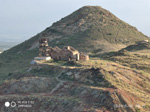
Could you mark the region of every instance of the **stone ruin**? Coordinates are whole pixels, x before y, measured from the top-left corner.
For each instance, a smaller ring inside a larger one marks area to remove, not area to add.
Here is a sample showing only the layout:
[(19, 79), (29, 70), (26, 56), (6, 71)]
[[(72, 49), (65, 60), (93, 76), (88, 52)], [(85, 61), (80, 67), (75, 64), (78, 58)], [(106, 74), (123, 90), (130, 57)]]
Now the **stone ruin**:
[(48, 39), (46, 38), (41, 38), (39, 41), (39, 56), (42, 57), (40, 56), (48, 57), (49, 56), (49, 52)]
[(70, 46), (64, 46), (63, 49), (61, 49), (58, 47), (57, 46), (53, 48), (51, 47), (49, 47), (48, 43), (48, 39), (46, 38), (41, 38), (39, 41), (39, 57), (50, 57), (54, 60), (63, 61), (78, 61), (82, 60), (80, 61), (85, 61), (89, 60), (89, 56), (87, 54), (80, 52), (72, 47)]

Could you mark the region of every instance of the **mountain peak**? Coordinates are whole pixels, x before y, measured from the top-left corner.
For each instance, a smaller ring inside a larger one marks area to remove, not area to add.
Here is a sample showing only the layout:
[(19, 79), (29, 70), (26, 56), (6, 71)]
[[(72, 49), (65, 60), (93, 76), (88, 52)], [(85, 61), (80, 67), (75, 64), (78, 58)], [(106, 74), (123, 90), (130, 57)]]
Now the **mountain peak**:
[(79, 12), (82, 14), (88, 14), (93, 13), (91, 14), (105, 15), (110, 14), (108, 15), (115, 16), (112, 14), (107, 10), (106, 10), (99, 6), (84, 6), (78, 10), (76, 11)]
[(108, 11), (104, 9), (99, 6), (83, 6), (83, 7), (77, 10), (71, 14), (67, 16), (64, 18), (63, 18), (59, 21), (57, 23), (67, 22), (75, 20), (74, 22), (76, 22), (80, 20), (81, 19), (85, 21), (90, 22), (90, 20), (94, 20), (93, 19), (97, 21), (100, 21), (103, 16), (106, 17), (106, 16), (109, 17), (107, 16), (111, 17), (110, 16), (114, 18), (114, 17), (116, 18), (115, 16)]
[(84, 6), (71, 14), (54, 23), (53, 25), (47, 28), (43, 31), (29, 40), (24, 43), (20, 46), (26, 46), (20, 51), (24, 51), (33, 49), (38, 47), (38, 40), (43, 37), (45, 37), (49, 39), (49, 45), (53, 47), (56, 46), (60, 47), (65, 46), (72, 46), (80, 51), (87, 52), (106, 52), (119, 50), (125, 47), (138, 41), (147, 40), (148, 38), (140, 32), (134, 27), (124, 22), (118, 18), (110, 12), (104, 9), (99, 6)]
[(86, 10), (91, 11), (96, 11), (96, 12), (101, 10), (105, 10), (101, 7), (99, 6), (84, 6), (82, 7), (78, 10), (83, 10), (81, 11), (85, 10), (88, 11)]

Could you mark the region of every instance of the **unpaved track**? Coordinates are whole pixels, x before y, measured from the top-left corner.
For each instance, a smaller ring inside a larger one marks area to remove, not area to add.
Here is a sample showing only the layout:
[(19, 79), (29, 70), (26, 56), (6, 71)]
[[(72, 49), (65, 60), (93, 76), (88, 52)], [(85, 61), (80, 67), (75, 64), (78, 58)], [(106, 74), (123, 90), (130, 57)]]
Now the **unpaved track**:
[(57, 75), (56, 80), (60, 82), (55, 86), (57, 87), (53, 88), (51, 92), (50, 91), (51, 94), (56, 91), (59, 87), (63, 85), (66, 81), (59, 79), (59, 76), (64, 72), (66, 71), (64, 70), (62, 71)]

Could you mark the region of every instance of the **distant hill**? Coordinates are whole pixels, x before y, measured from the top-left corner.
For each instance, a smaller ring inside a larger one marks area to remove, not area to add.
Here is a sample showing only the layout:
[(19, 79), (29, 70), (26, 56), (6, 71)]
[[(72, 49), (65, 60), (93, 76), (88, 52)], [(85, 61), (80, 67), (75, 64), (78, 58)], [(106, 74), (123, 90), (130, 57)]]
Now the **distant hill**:
[[(18, 45), (3, 53), (4, 54), (0, 56), (0, 61), (3, 65), (4, 66), (0, 66), (0, 69), (3, 69), (3, 74), (6, 73), (13, 72), (20, 69), (25, 68), (33, 58), (34, 57), (38, 55), (38, 45), (39, 39), (43, 37), (47, 37), (49, 40), (49, 45), (53, 47), (53, 46), (57, 46), (61, 47), (66, 45), (70, 45), (72, 46), (80, 51), (86, 52), (90, 54), (93, 53), (106, 52), (119, 50), (135, 42), (148, 39), (149, 38), (140, 32), (134, 27), (124, 22), (115, 16), (110, 12), (98, 6), (86, 6), (84, 7), (83, 7), (57, 22), (40, 33), (26, 41)], [(0, 73), (1, 74), (2, 70)]]
[(0, 49), (3, 50), (7, 50), (14, 46), (18, 44), (20, 42), (6, 42), (0, 41)]
[(103, 56), (105, 59), (113, 61), (129, 67), (134, 68), (145, 71), (146, 72), (150, 73), (150, 68), (149, 70), (150, 62), (150, 42), (140, 42), (136, 43), (132, 45), (127, 46), (127, 47), (120, 50), (116, 52), (113, 52), (107, 53), (104, 55)]
[(4, 50), (0, 49), (0, 53), (1, 52)]
[(145, 49), (149, 50), (148, 49), (150, 50), (150, 42), (146, 42), (142, 41), (144, 42), (140, 41), (142, 42), (138, 42), (132, 45), (128, 46), (125, 48), (123, 49), (130, 51), (134, 51), (143, 50), (147, 50)]

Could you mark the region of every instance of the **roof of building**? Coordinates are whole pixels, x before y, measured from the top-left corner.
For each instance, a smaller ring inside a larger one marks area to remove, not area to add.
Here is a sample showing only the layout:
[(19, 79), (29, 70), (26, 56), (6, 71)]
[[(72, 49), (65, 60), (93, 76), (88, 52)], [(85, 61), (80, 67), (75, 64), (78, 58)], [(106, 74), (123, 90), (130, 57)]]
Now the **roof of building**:
[(51, 49), (56, 52), (60, 52), (62, 50), (58, 47), (56, 45), (53, 49), (52, 47)]
[(81, 52), (80, 53), (81, 55), (88, 56), (88, 54)]
[(79, 53), (79, 51), (74, 48), (70, 46), (64, 46), (63, 50), (64, 49), (66, 49), (74, 54)]

